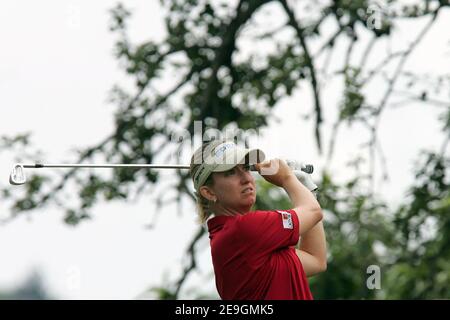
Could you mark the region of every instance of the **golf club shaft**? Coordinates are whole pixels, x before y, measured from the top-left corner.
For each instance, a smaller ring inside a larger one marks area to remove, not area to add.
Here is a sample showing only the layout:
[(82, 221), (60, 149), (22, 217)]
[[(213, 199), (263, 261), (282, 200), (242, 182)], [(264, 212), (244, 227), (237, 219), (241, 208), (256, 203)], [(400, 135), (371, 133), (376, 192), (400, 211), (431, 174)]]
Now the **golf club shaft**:
[[(189, 169), (191, 165), (179, 165), (171, 164), (173, 165), (159, 164), (50, 164), (37, 163), (33, 164), (21, 164), (23, 168), (132, 168), (139, 169), (143, 168), (152, 169)], [(309, 164), (303, 164), (296, 161), (287, 160), (288, 165), (294, 170), (300, 170), (309, 173), (313, 173), (313, 166)], [(256, 170), (253, 164), (250, 168), (253, 171), (257, 171)]]
[(21, 164), (25, 168), (134, 168), (138, 169), (142, 168), (155, 169), (189, 169), (189, 165), (171, 165), (149, 164), (47, 164), (38, 163), (34, 164)]
[[(9, 178), (10, 185), (21, 185), (26, 183), (26, 176), (24, 170), (26, 168), (95, 168), (129, 168), (140, 169), (144, 168), (151, 169), (189, 169), (190, 165), (161, 164), (45, 164), (43, 163), (27, 164), (16, 163), (14, 166)], [(312, 165), (303, 163), (293, 160), (286, 160), (290, 168), (295, 171), (300, 170), (311, 175), (314, 169)], [(254, 165), (250, 165), (250, 171), (257, 171)]]

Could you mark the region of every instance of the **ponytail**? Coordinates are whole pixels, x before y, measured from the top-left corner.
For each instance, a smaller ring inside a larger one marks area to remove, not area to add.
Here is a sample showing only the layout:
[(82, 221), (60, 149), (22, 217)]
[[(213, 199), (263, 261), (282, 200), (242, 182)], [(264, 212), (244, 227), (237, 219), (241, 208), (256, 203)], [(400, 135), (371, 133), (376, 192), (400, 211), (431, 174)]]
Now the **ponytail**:
[[(221, 141), (214, 140), (209, 142), (203, 143), (202, 146), (195, 151), (191, 159), (190, 168), (190, 175), (192, 179), (202, 163), (204, 158), (203, 153), (207, 147), (212, 148), (221, 143)], [(196, 205), (199, 217), (199, 223), (205, 223), (206, 221), (213, 213), (211, 210), (211, 201), (205, 198), (200, 194), (199, 190), (196, 190), (195, 193), (196, 201)], [(211, 174), (207, 179), (203, 185), (208, 186), (213, 186), (213, 179)]]

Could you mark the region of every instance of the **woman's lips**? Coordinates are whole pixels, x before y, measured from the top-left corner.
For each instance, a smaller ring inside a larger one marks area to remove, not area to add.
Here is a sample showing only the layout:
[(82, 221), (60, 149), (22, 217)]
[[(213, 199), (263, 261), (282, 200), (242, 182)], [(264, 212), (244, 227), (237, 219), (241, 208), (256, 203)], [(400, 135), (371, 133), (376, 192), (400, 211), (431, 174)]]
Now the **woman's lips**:
[(241, 192), (245, 194), (249, 193), (253, 193), (254, 189), (253, 191), (253, 188), (249, 187), (247, 188), (246, 188)]

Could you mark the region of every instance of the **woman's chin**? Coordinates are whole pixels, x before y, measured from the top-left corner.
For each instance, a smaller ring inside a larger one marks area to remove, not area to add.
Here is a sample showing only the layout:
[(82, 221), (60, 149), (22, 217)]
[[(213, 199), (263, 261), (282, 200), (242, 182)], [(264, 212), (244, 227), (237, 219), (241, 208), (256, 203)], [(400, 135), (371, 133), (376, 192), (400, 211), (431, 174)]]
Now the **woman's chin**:
[(254, 196), (250, 196), (252, 197), (248, 197), (242, 202), (246, 204), (244, 205), (250, 206), (250, 207), (254, 205), (256, 201), (256, 197)]

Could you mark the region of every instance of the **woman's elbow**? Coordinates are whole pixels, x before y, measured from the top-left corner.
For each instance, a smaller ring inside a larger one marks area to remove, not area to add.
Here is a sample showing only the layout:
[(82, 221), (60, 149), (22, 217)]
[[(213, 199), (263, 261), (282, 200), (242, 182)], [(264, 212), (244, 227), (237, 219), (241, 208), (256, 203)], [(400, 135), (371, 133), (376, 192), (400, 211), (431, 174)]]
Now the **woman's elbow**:
[(314, 267), (309, 274), (306, 275), (308, 276), (312, 276), (317, 275), (326, 271), (327, 269), (327, 262), (325, 261), (316, 260), (316, 262), (314, 265)]
[(319, 266), (319, 273), (325, 272), (327, 269), (327, 261), (324, 261), (320, 263)]
[(322, 210), (320, 206), (313, 208), (314, 215), (316, 219), (316, 223), (317, 223), (323, 220), (323, 214)]

